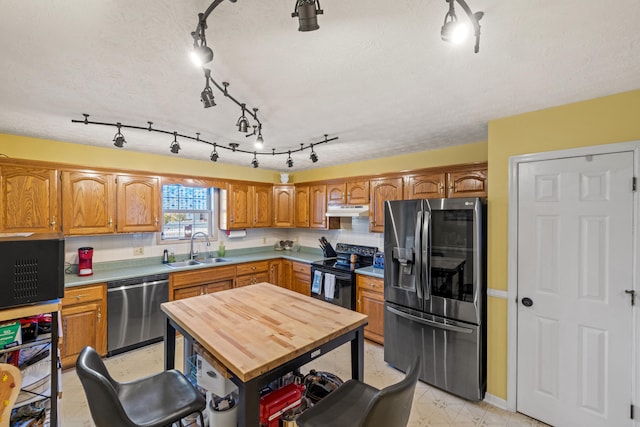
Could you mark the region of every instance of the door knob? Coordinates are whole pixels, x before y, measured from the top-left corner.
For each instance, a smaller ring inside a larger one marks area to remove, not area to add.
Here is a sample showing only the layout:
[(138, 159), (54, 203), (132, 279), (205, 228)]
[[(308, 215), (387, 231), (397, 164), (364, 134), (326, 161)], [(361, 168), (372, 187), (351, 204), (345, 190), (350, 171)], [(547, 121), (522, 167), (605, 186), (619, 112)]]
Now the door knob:
[(526, 297), (522, 299), (522, 304), (526, 307), (530, 307), (534, 304), (533, 303), (532, 299)]
[(631, 305), (633, 306), (635, 305), (636, 291), (634, 290), (625, 290), (625, 293), (629, 295), (630, 295), (631, 299)]

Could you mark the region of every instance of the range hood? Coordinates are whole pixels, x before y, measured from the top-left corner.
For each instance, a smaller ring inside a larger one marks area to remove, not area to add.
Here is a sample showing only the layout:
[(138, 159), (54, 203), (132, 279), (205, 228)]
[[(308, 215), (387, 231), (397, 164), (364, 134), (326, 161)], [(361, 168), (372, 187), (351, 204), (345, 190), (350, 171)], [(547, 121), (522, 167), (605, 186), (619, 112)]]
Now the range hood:
[(326, 214), (327, 217), (349, 217), (368, 216), (369, 210), (369, 205), (356, 205), (358, 206), (350, 205), (329, 205)]

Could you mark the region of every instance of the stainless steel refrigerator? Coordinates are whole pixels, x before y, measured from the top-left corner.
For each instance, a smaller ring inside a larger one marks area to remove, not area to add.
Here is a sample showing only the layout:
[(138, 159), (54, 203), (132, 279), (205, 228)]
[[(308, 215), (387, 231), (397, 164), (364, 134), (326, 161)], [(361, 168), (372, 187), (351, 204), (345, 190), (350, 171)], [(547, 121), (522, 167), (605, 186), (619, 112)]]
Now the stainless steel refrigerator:
[(385, 257), (384, 284), (385, 303), (384, 324), (384, 360), (397, 368), (407, 367), (416, 354), (420, 354), (422, 362), (420, 380), (470, 400), (483, 400), (486, 387), (486, 200), (478, 198), (387, 201), (385, 207), (384, 251)]

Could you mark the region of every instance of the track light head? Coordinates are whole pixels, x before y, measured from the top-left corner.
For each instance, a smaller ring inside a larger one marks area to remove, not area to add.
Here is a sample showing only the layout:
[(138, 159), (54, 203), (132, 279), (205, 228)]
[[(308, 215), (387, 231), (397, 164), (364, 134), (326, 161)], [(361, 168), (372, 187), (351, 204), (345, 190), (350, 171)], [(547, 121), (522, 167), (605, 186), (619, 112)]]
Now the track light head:
[(209, 108), (216, 105), (211, 87), (208, 84), (201, 93), (201, 101), (203, 104), (204, 108)]
[(113, 145), (119, 148), (122, 148), (126, 142), (126, 141), (120, 130), (121, 130), (121, 123), (118, 122), (117, 125), (118, 130), (114, 137), (113, 141), (114, 143)]
[(190, 53), (193, 63), (198, 66), (201, 67), (208, 63), (212, 61), (214, 55), (212, 49), (205, 45), (198, 46), (194, 46), (194, 48)]
[(289, 151), (288, 154), (288, 159), (287, 159), (285, 164), (290, 168), (293, 167), (294, 163), (291, 157), (291, 151)]
[(174, 132), (174, 141), (171, 143), (170, 150), (173, 154), (178, 154), (181, 148), (178, 142), (177, 141), (177, 132)]
[(254, 144), (255, 148), (260, 149), (262, 149), (264, 146), (264, 141), (261, 132), (261, 127), (259, 124), (258, 129), (258, 133)]
[[(443, 26), (441, 28), (441, 37), (443, 41), (449, 42), (455, 44), (459, 44), (465, 41), (471, 32), (472, 25), (474, 30), (476, 41), (474, 51), (477, 54), (479, 50), (480, 26), (479, 21), (484, 16), (484, 12), (478, 12), (472, 13), (465, 0), (446, 0), (449, 4), (449, 9), (445, 15)], [(471, 26), (468, 23), (459, 21), (455, 12), (454, 6), (454, 2), (458, 2), (460, 6), (464, 11), (470, 21)]]
[(213, 162), (217, 162), (219, 156), (216, 150), (216, 144), (214, 144), (214, 149), (210, 155), (210, 160)]
[(251, 163), (251, 165), (254, 167), (252, 168), (257, 168), (259, 167), (259, 163), (256, 156), (256, 152), (254, 152), (254, 157)]
[(314, 163), (316, 163), (318, 161), (318, 157), (316, 153), (315, 153), (313, 148), (313, 144), (311, 144), (311, 149), (310, 160)]
[(294, 6), (294, 12), (292, 13), (292, 17), (298, 17), (299, 21), (299, 31), (304, 32), (313, 31), (319, 29), (317, 18), (317, 15), (323, 14), (323, 11), (320, 7), (319, 0), (297, 0)]

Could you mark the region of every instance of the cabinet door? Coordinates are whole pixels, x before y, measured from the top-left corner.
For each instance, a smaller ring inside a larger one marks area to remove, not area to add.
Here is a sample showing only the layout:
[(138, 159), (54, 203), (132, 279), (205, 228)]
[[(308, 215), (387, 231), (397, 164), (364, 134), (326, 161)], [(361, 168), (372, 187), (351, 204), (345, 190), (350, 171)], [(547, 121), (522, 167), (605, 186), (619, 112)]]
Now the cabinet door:
[(346, 200), (347, 204), (354, 205), (363, 205), (369, 203), (369, 180), (365, 181), (350, 181), (346, 183), (347, 196)]
[(295, 207), (294, 218), (294, 226), (300, 228), (308, 228), (310, 225), (310, 218), (309, 207), (310, 203), (309, 196), (309, 185), (295, 185), (295, 192), (294, 203)]
[(174, 289), (173, 296), (172, 300), (178, 300), (202, 295), (204, 291), (204, 285), (197, 285), (199, 286), (194, 286), (176, 289)]
[(291, 290), (292, 274), (292, 261), (283, 259), (281, 262), (281, 278), (282, 282), (281, 282), (280, 286), (285, 288)]
[(468, 170), (456, 172), (451, 172), (447, 174), (448, 188), (447, 197), (453, 198), (470, 197), (487, 197), (487, 169), (473, 170)]
[(160, 231), (160, 216), (161, 206), (160, 181), (159, 177), (139, 176), (121, 175), (117, 177), (117, 189), (116, 193), (117, 201), (117, 215), (116, 230), (119, 232), (149, 232)]
[(310, 265), (294, 261), (292, 264), (292, 271), (291, 290), (309, 296), (311, 295), (311, 281), (310, 272), (311, 270)]
[(282, 261), (279, 259), (269, 261), (269, 281), (270, 283), (278, 286), (285, 287), (282, 273), (283, 273), (282, 265)]
[(252, 205), (253, 217), (253, 227), (270, 227), (272, 224), (272, 186), (253, 186), (252, 195), (253, 207)]
[(389, 178), (387, 179), (377, 179), (371, 181), (371, 201), (369, 215), (369, 226), (371, 232), (384, 232), (384, 205), (386, 200), (402, 200), (403, 196), (403, 178)]
[(327, 220), (326, 215), (327, 204), (326, 185), (312, 185), (310, 188), (310, 228), (317, 228), (326, 229)]
[(384, 344), (384, 283), (383, 279), (360, 275), (357, 275), (357, 302), (356, 307), (357, 311), (368, 315), (369, 321), (368, 326), (365, 327), (365, 337), (380, 344)]
[(237, 276), (235, 282), (235, 287), (240, 287), (263, 282), (269, 282), (270, 278), (269, 272), (263, 272), (242, 276)]
[(248, 228), (253, 226), (252, 203), (252, 196), (249, 184), (228, 184), (228, 207), (228, 225), (229, 229)]
[(208, 294), (216, 292), (233, 288), (233, 279), (228, 279), (224, 280), (218, 281), (203, 286), (203, 293)]
[(112, 233), (116, 230), (114, 224), (115, 216), (115, 177), (109, 174), (82, 172), (62, 171), (62, 189), (63, 231), (67, 235), (99, 234)]
[(58, 172), (52, 169), (23, 167), (19, 166), (3, 165), (0, 169), (0, 185), (1, 189), (0, 208), (0, 232), (53, 232), (60, 231), (59, 197), (58, 184)]
[(61, 353), (61, 360), (63, 368), (74, 366), (77, 358), (80, 353), (85, 346), (92, 346), (98, 353), (102, 355), (106, 354), (106, 318), (103, 314), (105, 311), (103, 302), (99, 301), (94, 301), (62, 308), (61, 312), (62, 318), (62, 333), (63, 335)]
[(339, 204), (345, 204), (347, 200), (346, 187), (346, 183), (342, 182), (338, 183), (331, 183), (326, 185), (326, 189), (327, 199), (326, 203), (330, 205)]
[(273, 185), (273, 206), (274, 216), (273, 227), (294, 227), (294, 209), (295, 189), (293, 185)]
[(411, 175), (406, 177), (405, 194), (405, 200), (418, 199), (441, 198), (446, 197), (445, 190), (445, 173), (431, 173), (429, 174)]

